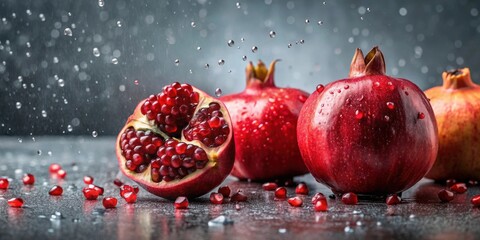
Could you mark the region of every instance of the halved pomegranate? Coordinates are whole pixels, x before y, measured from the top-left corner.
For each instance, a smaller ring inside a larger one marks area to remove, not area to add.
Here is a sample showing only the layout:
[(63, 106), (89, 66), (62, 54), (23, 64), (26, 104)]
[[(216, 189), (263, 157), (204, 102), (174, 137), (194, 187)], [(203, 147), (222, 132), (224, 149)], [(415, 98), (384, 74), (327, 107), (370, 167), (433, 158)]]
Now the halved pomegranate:
[(217, 186), (225, 179), (232, 169), (234, 161), (234, 148), (232, 127), (229, 114), (221, 101), (215, 99), (191, 85), (176, 82), (164, 87), (161, 93), (153, 95), (139, 103), (134, 112), (128, 119), (126, 124), (119, 134), (116, 143), (116, 152), (120, 167), (123, 173), (151, 193), (161, 197), (174, 200), (181, 195), (190, 199), (207, 193)]

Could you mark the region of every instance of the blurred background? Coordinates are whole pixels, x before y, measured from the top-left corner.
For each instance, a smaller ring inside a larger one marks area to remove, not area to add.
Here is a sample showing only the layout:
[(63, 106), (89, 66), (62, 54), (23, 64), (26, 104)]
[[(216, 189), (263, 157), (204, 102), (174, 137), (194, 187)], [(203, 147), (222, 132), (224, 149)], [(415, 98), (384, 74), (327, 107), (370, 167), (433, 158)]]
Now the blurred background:
[(441, 84), (441, 71), (467, 66), (471, 68), (473, 80), (478, 83), (480, 79), (480, 59), (477, 55), (480, 41), (480, 2), (461, 0), (439, 1), (299, 1), (261, 0), (214, 1), (200, 0), (181, 1), (131, 0), (1, 0), (0, 5), (0, 135), (34, 136), (43, 135), (89, 135), (93, 137), (117, 134), (138, 102), (149, 95), (159, 92), (164, 85), (175, 81), (191, 83), (213, 95), (218, 87), (225, 94), (242, 91), (245, 85), (244, 69), (248, 61), (256, 62), (260, 59), (267, 63), (275, 59), (281, 59), (276, 71), (276, 85), (295, 87), (311, 93), (319, 82), (323, 84), (346, 77), (355, 48), (360, 47), (365, 53), (377, 44), (385, 54), (388, 74), (409, 79), (424, 89)]

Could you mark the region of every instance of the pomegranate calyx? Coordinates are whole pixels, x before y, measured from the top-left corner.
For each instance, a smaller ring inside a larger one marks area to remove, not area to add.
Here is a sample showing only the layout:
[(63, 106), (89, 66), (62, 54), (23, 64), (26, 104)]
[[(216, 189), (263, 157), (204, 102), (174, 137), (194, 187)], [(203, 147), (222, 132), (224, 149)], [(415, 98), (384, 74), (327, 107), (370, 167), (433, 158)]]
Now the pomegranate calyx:
[(351, 63), (350, 69), (349, 78), (371, 75), (385, 75), (386, 71), (385, 62), (383, 54), (376, 45), (364, 58), (363, 52), (357, 48)]
[(477, 87), (479, 86), (472, 81), (469, 68), (464, 68), (462, 69), (457, 69), (449, 71), (446, 71), (442, 73), (443, 83), (443, 87), (444, 89), (453, 90), (463, 88), (472, 88)]
[(269, 67), (267, 68), (265, 64), (260, 60), (258, 62), (257, 66), (254, 66), (252, 62), (249, 62), (249, 63), (246, 68), (246, 75), (247, 87), (255, 87), (259, 88), (266, 87), (275, 87), (274, 78), (275, 64), (281, 60), (276, 60), (272, 61)]

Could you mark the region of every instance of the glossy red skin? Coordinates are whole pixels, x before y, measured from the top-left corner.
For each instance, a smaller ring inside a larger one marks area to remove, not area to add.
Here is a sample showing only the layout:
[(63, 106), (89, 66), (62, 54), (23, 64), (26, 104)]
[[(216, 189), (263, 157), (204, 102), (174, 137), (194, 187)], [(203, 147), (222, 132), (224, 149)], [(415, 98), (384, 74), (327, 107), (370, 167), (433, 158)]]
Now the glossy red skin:
[(234, 128), (234, 138), (236, 151), (234, 168), (231, 174), (241, 180), (264, 181), (286, 178), (306, 174), (308, 171), (303, 162), (297, 145), (296, 128), (298, 116), (301, 108), (308, 96), (307, 92), (292, 88), (280, 88), (269, 86), (250, 84), (245, 91), (237, 94), (227, 95), (220, 98), (229, 110)]
[[(300, 114), (297, 131), (299, 146), (306, 165), (316, 180), (327, 185), (335, 192), (339, 193), (352, 192), (369, 195), (386, 195), (400, 192), (411, 187), (423, 177), (431, 168), (435, 160), (438, 148), (437, 127), (432, 109), (426, 97), (416, 85), (407, 80), (391, 78), (384, 75), (371, 75), (337, 81), (327, 85), (322, 93), (316, 91), (308, 98)], [(355, 118), (357, 109), (363, 112), (363, 118), (359, 120)], [(387, 108), (387, 102), (393, 102), (396, 107), (392, 110)], [(419, 112), (424, 113), (424, 119), (418, 119)], [(385, 120), (385, 116), (389, 116), (389, 121)], [(375, 81), (381, 85), (374, 85)]]

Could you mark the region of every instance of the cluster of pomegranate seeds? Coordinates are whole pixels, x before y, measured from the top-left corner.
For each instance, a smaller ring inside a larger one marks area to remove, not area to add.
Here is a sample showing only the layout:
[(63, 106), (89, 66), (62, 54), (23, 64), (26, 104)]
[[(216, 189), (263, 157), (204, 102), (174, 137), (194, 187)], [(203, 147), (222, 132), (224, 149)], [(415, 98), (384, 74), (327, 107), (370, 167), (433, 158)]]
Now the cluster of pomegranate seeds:
[(134, 186), (126, 185), (127, 184), (120, 186), (120, 196), (125, 199), (127, 203), (135, 203), (137, 199), (137, 194), (139, 191), (139, 190), (138, 186)]
[(117, 187), (121, 187), (123, 184), (123, 183), (120, 179), (116, 178), (113, 180), (114, 185), (119, 186)]
[(248, 197), (239, 191), (235, 193), (231, 196), (231, 202), (243, 202), (247, 201)]
[(193, 172), (198, 169), (201, 169), (205, 167), (208, 161), (207, 153), (201, 148), (194, 145), (183, 143), (173, 139), (168, 139), (165, 144), (158, 149), (156, 158), (151, 161), (151, 178), (153, 182), (161, 182), (162, 180), (168, 182), (176, 179), (180, 179)]
[(231, 193), (231, 188), (230, 190), (229, 186), (223, 186), (218, 189), (218, 193), (222, 194), (224, 197), (225, 198), (229, 198)]
[(224, 196), (220, 193), (211, 193), (210, 196), (210, 202), (214, 204), (222, 204), (224, 199)]
[(24, 184), (27, 185), (33, 185), (35, 183), (35, 179), (34, 175), (30, 174), (31, 173), (28, 173), (24, 174), (24, 175), (22, 179)]
[(358, 202), (358, 198), (356, 194), (351, 192), (349, 193), (347, 193), (343, 194), (341, 200), (344, 204), (349, 205), (356, 205)]
[(23, 206), (24, 202), (22, 198), (12, 198), (7, 201), (7, 202), (10, 207), (12, 207), (19, 208)]
[(450, 190), (458, 194), (461, 194), (466, 192), (467, 191), (467, 187), (465, 183), (457, 183), (453, 184), (450, 188)]
[(438, 198), (443, 202), (449, 202), (453, 200), (455, 195), (454, 194), (453, 192), (445, 189), (443, 189), (438, 192)]
[(94, 177), (88, 176), (84, 176), (83, 180), (85, 184), (89, 185), (87, 184), (93, 184), (94, 179), (92, 178)]
[(146, 170), (148, 166), (152, 159), (156, 157), (156, 154), (159, 147), (163, 145), (163, 141), (161, 137), (150, 131), (135, 130), (133, 127), (128, 127), (125, 131), (121, 136), (120, 141), (120, 145), (122, 150), (122, 154), (126, 160), (125, 164), (128, 169), (135, 172), (140, 173)]
[(328, 205), (326, 197), (321, 193), (316, 193), (312, 198), (312, 200), (311, 201), (314, 206), (314, 210), (318, 212), (321, 211), (323, 212), (328, 210)]
[(400, 203), (401, 203), (401, 198), (396, 194), (395, 194), (388, 196), (386, 199), (386, 204), (389, 205), (396, 205)]
[(303, 183), (299, 183), (296, 188), (295, 191), (296, 194), (304, 195), (308, 195), (309, 194), (309, 190), (306, 184), (302, 182)]
[(266, 183), (262, 185), (262, 186), (265, 191), (273, 191), (277, 189), (278, 187), (279, 186), (275, 183), (271, 182), (267, 183)]
[(146, 115), (147, 119), (155, 121), (156, 125), (160, 128), (160, 130), (172, 137), (180, 137), (180, 130), (187, 126), (190, 119), (191, 119), (199, 100), (199, 94), (193, 91), (192, 85), (186, 84), (181, 84), (176, 82), (164, 87), (162, 92), (157, 95), (151, 95), (143, 104), (141, 108), (142, 114)]
[(225, 142), (230, 131), (227, 123), (223, 117), (224, 116), (220, 110), (221, 106), (215, 102), (211, 102), (208, 107), (202, 108), (197, 112), (183, 132), (185, 139), (189, 141), (195, 140), (199, 140), (204, 144), (209, 147), (215, 147), (219, 146)]
[(117, 200), (115, 197), (105, 197), (102, 201), (103, 206), (108, 209), (109, 208), (115, 208), (117, 204), (118, 201)]
[(296, 207), (301, 207), (303, 203), (302, 199), (299, 197), (291, 197), (293, 198), (289, 198), (287, 201), (291, 206)]
[(179, 198), (178, 196), (174, 203), (174, 205), (175, 209), (187, 209), (189, 205), (188, 199), (186, 197), (180, 196)]
[(284, 187), (278, 187), (275, 191), (275, 198), (280, 199), (285, 199), (287, 195), (287, 189)]
[(476, 195), (472, 197), (471, 202), (474, 206), (475, 207), (480, 207), (480, 195)]
[(9, 185), (9, 182), (7, 178), (0, 178), (0, 189), (7, 189)]
[(52, 187), (49, 191), (49, 195), (55, 196), (59, 196), (63, 194), (63, 188), (60, 186), (56, 185)]
[(312, 198), (311, 203), (314, 204), (316, 204), (314, 203), (322, 199), (326, 199), (326, 197), (321, 193), (316, 193)]

